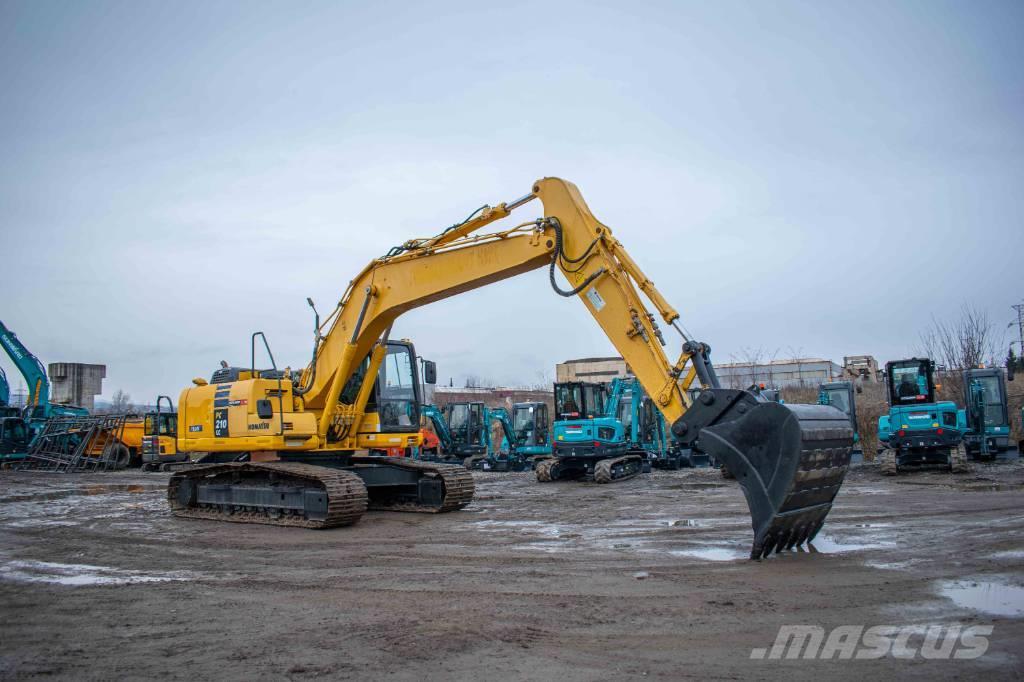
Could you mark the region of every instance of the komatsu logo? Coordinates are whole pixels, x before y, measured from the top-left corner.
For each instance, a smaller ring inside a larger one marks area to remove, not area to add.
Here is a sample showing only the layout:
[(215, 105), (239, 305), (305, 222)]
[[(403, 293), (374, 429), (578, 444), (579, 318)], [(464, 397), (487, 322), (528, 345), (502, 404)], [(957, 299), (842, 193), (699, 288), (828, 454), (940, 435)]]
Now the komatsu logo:
[(263, 422), (265, 423), (250, 424), (247, 426), (248, 430), (269, 430), (271, 424)]

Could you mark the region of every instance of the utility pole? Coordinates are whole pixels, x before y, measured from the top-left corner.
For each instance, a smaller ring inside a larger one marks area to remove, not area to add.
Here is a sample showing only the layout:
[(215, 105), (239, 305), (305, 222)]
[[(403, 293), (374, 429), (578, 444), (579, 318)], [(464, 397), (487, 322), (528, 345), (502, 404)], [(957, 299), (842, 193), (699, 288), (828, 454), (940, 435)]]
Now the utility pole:
[(1017, 319), (1018, 326), (1020, 347), (1021, 349), (1021, 354), (1024, 355), (1024, 303), (1011, 306), (1017, 313), (1018, 321)]

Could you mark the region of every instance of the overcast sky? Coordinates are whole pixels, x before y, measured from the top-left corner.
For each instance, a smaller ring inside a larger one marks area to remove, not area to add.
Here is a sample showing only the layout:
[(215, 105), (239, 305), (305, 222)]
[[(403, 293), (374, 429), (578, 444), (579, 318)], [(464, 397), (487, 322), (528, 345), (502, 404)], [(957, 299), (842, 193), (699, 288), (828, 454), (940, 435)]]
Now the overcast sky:
[[(75, 361), (107, 364), (106, 397), (121, 387), (139, 401), (178, 392), (195, 376), (208, 376), (221, 359), (247, 365), (250, 332), (265, 330), (280, 364), (305, 365), (311, 348), (310, 295), (326, 313), (365, 262), (410, 237), (432, 235), (482, 204), (518, 198), (540, 177), (553, 174), (576, 182), (597, 217), (612, 228), (719, 363), (741, 356), (745, 347), (833, 358), (869, 352), (882, 361), (912, 353), (932, 316), (949, 317), (965, 302), (987, 311), (1002, 333), (1024, 295), (1024, 2), (597, 2), (176, 2), (0, 2), (0, 233), (4, 280), (0, 316), (44, 362)], [(534, 384), (560, 360), (614, 352), (580, 302), (552, 295), (543, 270), (411, 312), (399, 320), (393, 335), (413, 338), (423, 356), (437, 360), (442, 381), (479, 375), (504, 384)], [(538, 202), (516, 214), (536, 218)], [(18, 374), (2, 359), (13, 386)]]

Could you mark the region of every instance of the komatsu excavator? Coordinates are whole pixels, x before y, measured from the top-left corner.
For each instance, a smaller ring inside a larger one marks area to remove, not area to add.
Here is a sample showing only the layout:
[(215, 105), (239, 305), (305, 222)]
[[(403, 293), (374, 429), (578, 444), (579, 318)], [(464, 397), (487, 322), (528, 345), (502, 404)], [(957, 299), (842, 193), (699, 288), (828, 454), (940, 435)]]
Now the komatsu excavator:
[[(416, 362), (411, 352), (392, 352), (388, 339), (395, 320), (406, 311), (546, 266), (552, 288), (559, 296), (579, 298), (656, 404), (681, 447), (697, 447), (725, 462), (742, 487), (751, 512), (754, 535), (752, 559), (810, 541), (822, 526), (847, 471), (853, 438), (846, 416), (831, 406), (774, 404), (746, 391), (720, 388), (709, 358), (709, 347), (687, 336), (675, 311), (646, 277), (608, 227), (595, 218), (572, 182), (544, 177), (526, 195), (509, 203), (485, 206), (435, 236), (410, 240), (369, 263), (352, 281), (332, 314), (321, 324), (317, 315), (312, 361), (303, 371), (252, 372), (227, 383), (209, 385), (200, 378), (179, 399), (178, 451), (219, 453), (231, 462), (174, 473), (169, 484), (169, 502), (174, 513), (184, 516), (314, 527), (338, 526), (355, 522), (367, 508), (438, 512), (459, 509), (470, 502), (474, 490), (471, 475), (463, 467), (354, 454), (395, 441), (414, 446), (419, 443)], [(537, 199), (543, 204), (543, 217), (488, 234), (477, 231)], [(681, 337), (679, 358), (670, 360), (664, 349), (668, 342), (641, 294)], [(687, 391), (697, 384), (703, 389), (693, 402)], [(555, 280), (558, 270), (569, 281), (566, 290)]]

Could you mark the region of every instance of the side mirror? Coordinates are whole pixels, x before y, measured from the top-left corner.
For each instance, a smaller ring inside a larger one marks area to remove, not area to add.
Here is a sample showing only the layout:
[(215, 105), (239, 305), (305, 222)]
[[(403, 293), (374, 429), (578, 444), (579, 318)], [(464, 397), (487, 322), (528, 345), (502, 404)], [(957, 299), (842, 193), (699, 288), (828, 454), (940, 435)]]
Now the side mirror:
[(437, 381), (437, 376), (436, 363), (433, 361), (425, 360), (423, 364), (424, 383), (435, 385)]
[(862, 386), (858, 384), (856, 387), (856, 393), (859, 394), (863, 393), (863, 388)]
[(269, 419), (273, 417), (273, 408), (271, 400), (266, 399), (256, 401), (256, 408), (257, 414), (260, 419)]

